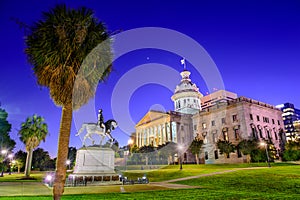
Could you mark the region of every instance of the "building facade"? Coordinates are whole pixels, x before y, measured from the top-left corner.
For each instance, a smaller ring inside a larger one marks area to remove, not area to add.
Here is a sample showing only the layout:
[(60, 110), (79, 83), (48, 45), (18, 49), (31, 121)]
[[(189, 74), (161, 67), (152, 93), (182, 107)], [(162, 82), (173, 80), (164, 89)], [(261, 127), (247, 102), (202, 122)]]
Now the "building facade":
[(220, 90), (205, 96), (200, 93), (198, 87), (190, 80), (190, 71), (184, 70), (181, 74), (182, 79), (176, 87), (174, 94), (171, 98), (174, 103), (174, 111), (164, 112), (151, 110), (136, 124), (136, 145), (139, 147), (151, 145), (157, 147), (168, 142), (173, 142), (185, 146), (184, 162), (195, 162), (195, 158), (192, 154), (188, 152), (188, 147), (196, 137), (204, 141), (199, 158), (202, 163), (237, 163), (246, 162), (246, 158), (238, 150), (234, 153), (230, 154), (230, 159), (225, 158), (224, 155), (220, 155), (217, 145), (218, 140), (225, 140), (230, 142), (235, 145), (244, 139), (256, 139), (260, 141), (272, 141), (279, 155), (282, 141), (284, 141), (282, 111), (274, 106), (248, 98), (242, 97), (237, 98), (237, 94), (224, 90)]
[(291, 103), (286, 103), (276, 106), (276, 107), (281, 109), (283, 113), (282, 114), (282, 118), (284, 123), (284, 127), (287, 141), (292, 140), (292, 141), (297, 139), (300, 138), (300, 132), (298, 126), (299, 128), (300, 118), (300, 110), (294, 107), (295, 106)]
[(256, 139), (262, 142), (271, 141), (274, 145), (277, 151), (277, 156), (279, 156), (282, 141), (284, 143), (284, 135), (282, 134), (283, 126), (283, 122), (281, 116), (281, 111), (275, 107), (255, 100), (243, 97), (240, 97), (227, 102), (221, 102), (215, 105), (205, 109), (192, 117), (194, 126), (194, 136), (204, 141), (202, 152), (200, 156), (202, 162), (209, 163), (239, 163), (246, 162), (246, 157), (241, 154), (238, 150), (234, 153), (230, 153), (230, 159), (224, 157), (224, 155), (220, 155), (217, 145), (218, 140), (228, 141), (235, 145), (236, 145), (244, 139), (248, 140), (251, 139)]

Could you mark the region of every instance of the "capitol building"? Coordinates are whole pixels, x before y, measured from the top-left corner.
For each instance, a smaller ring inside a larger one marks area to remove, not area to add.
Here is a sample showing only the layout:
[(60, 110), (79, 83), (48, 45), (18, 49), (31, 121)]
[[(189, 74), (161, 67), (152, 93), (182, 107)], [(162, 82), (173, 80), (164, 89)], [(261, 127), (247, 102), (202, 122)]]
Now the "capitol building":
[(174, 110), (166, 112), (151, 110), (136, 124), (135, 143), (139, 148), (143, 146), (152, 146), (157, 147), (168, 142), (173, 142), (185, 146), (184, 162), (189, 163), (195, 162), (195, 156), (188, 151), (188, 147), (195, 138), (201, 139), (204, 143), (198, 156), (200, 163), (204, 163), (208, 164), (215, 163), (239, 163), (246, 162), (246, 156), (237, 150), (230, 154), (229, 158), (225, 158), (224, 154), (220, 154), (216, 144), (218, 140), (228, 141), (235, 145), (244, 139), (256, 139), (260, 141), (272, 141), (276, 150), (278, 155), (280, 151), (281, 145), (284, 140), (283, 130), (284, 126), (282, 118), (282, 112), (274, 106), (245, 97), (238, 97), (237, 94), (223, 90), (219, 90), (205, 96), (200, 92), (198, 87), (192, 81), (190, 77), (191, 72), (185, 69), (180, 74), (182, 78), (179, 84), (175, 87), (175, 91), (171, 98), (174, 104)]

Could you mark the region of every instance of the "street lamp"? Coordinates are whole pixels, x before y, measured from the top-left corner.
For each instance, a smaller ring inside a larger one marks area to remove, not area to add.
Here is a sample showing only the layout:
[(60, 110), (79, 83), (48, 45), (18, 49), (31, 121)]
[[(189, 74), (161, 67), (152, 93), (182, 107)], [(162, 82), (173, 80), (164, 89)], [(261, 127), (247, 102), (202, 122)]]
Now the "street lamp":
[(180, 168), (180, 170), (184, 169), (182, 167), (182, 157), (183, 145), (181, 144), (178, 145), (179, 154)]
[(7, 152), (7, 150), (2, 150), (1, 153), (3, 156), (2, 165), (2, 169), (0, 177), (3, 177), (4, 171), (4, 162)]
[(10, 167), (9, 171), (9, 175), (11, 175), (12, 162), (13, 154), (9, 154), (8, 157), (10, 161), (9, 165)]
[(124, 152), (125, 164), (125, 171), (127, 171), (127, 163), (128, 157), (130, 154), (130, 150), (132, 143), (133, 145), (133, 140), (130, 138), (127, 143), (127, 147)]
[(267, 158), (268, 167), (271, 167), (270, 162), (268, 151), (268, 144), (264, 142), (261, 142), (260, 145), (265, 147)]
[(130, 140), (129, 138), (127, 145), (128, 143), (128, 150), (130, 150), (131, 146), (132, 145), (134, 141), (130, 138)]

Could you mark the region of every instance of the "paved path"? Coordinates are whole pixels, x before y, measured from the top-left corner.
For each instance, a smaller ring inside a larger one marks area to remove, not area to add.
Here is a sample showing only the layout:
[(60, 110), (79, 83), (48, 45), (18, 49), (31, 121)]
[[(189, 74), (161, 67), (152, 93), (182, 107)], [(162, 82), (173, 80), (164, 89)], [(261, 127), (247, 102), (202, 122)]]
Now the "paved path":
[(161, 182), (150, 182), (151, 185), (160, 186), (173, 189), (177, 189), (192, 188), (200, 188), (200, 186), (192, 186), (180, 184), (175, 184), (172, 182), (176, 182), (180, 181), (193, 179), (197, 178), (210, 176), (227, 173), (243, 170), (244, 170), (263, 169), (268, 167), (251, 167), (247, 168), (238, 168), (230, 170), (226, 170), (222, 171), (199, 175), (186, 177), (174, 179)]

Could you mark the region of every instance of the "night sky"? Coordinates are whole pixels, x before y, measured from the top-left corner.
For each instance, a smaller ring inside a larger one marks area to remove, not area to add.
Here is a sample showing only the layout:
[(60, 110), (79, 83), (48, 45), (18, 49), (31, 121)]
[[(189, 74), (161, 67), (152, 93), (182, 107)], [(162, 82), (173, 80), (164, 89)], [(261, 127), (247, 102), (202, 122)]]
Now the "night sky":
[[(17, 133), (21, 123), (29, 116), (36, 114), (43, 116), (48, 124), (50, 134), (40, 146), (49, 152), (52, 157), (56, 157), (56, 152), (60, 118), (61, 108), (55, 106), (50, 98), (48, 89), (38, 86), (31, 67), (28, 63), (24, 51), (24, 32), (15, 21), (19, 21), (30, 25), (40, 18), (43, 11), (47, 11), (58, 3), (66, 3), (67, 6), (75, 8), (85, 6), (95, 11), (95, 15), (99, 20), (104, 22), (111, 33), (122, 33), (132, 29), (147, 27), (157, 27), (183, 34), (192, 39), (204, 48), (218, 69), (223, 81), (225, 89), (236, 93), (240, 96), (244, 96), (275, 105), (287, 102), (294, 103), (296, 107), (300, 108), (300, 92), (299, 85), (300, 63), (300, 1), (182, 1), (91, 1), (47, 1), (29, 0), (25, 1), (5, 0), (0, 2), (0, 21), (1, 25), (0, 34), (2, 48), (1, 55), (0, 105), (9, 113), (9, 121), (12, 125), (11, 137), (17, 142), (15, 152), (20, 149), (25, 150), (25, 146), (19, 141)], [(170, 52), (164, 49), (146, 48), (128, 52), (114, 60), (113, 71), (110, 76), (105, 82), (98, 85), (95, 98), (91, 100), (90, 104), (94, 108), (87, 114), (81, 115), (79, 120), (75, 112), (75, 119), (72, 126), (70, 146), (81, 147), (80, 137), (74, 137), (82, 121), (91, 122), (96, 121), (96, 111), (102, 107), (105, 120), (112, 118), (119, 122), (120, 128), (113, 132), (113, 136), (120, 142), (121, 146), (127, 144), (128, 136), (135, 130), (130, 122), (138, 122), (149, 109), (172, 110), (173, 104), (170, 98), (180, 78), (179, 72), (183, 70), (180, 60), (184, 55), (188, 58), (191, 53), (197, 53), (176, 41), (170, 40), (173, 45), (182, 47), (183, 54), (179, 55), (175, 51)], [(207, 84), (206, 79), (201, 70), (206, 68), (205, 58), (199, 56), (199, 65), (195, 66), (187, 59), (187, 69), (192, 72), (191, 78), (198, 86), (203, 94), (213, 91), (214, 86), (219, 89), (217, 84)], [(147, 35), (140, 37), (137, 41), (146, 39)], [(130, 118), (124, 114), (128, 111)], [(125, 123), (129, 127), (123, 127)]]

